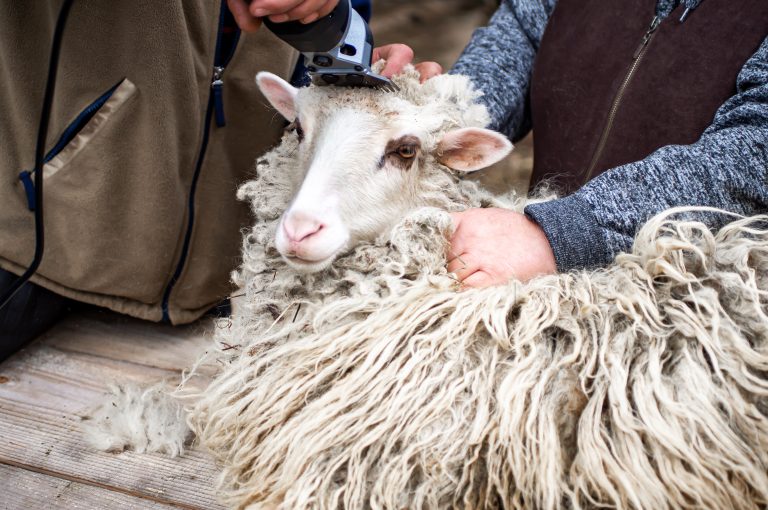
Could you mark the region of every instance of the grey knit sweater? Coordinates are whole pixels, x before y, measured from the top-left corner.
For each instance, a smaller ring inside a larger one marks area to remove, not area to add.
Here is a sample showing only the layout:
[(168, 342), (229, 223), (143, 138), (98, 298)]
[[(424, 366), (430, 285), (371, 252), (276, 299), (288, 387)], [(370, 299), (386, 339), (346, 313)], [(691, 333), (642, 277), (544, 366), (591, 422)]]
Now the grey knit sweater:
[[(620, 252), (629, 250), (636, 232), (650, 216), (675, 206), (710, 206), (745, 215), (768, 212), (768, 37), (757, 52), (746, 62), (737, 79), (737, 93), (720, 107), (712, 123), (697, 142), (690, 145), (663, 147), (644, 159), (609, 170), (592, 180), (572, 195), (550, 202), (526, 207), (526, 214), (543, 228), (552, 246), (559, 269), (588, 268), (609, 263)], [(491, 113), (494, 128), (505, 133), (514, 140), (522, 138), (531, 128), (526, 103), (534, 58), (556, 0), (504, 0), (488, 26), (478, 30), (451, 72), (469, 75), (485, 95), (482, 99)], [(733, 218), (709, 214), (700, 218), (714, 229)], [(660, 0), (656, 11), (662, 16), (668, 15), (679, 0)], [(695, 8), (701, 0), (682, 0), (686, 7)]]

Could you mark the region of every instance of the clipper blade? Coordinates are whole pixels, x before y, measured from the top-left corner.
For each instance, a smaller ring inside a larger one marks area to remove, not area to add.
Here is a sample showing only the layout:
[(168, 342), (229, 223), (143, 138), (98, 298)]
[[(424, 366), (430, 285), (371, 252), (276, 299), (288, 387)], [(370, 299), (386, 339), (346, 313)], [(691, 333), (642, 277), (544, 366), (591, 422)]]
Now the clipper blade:
[(310, 72), (313, 83), (320, 86), (325, 86), (330, 85), (348, 87), (361, 87), (372, 88), (388, 92), (395, 92), (399, 90), (396, 84), (387, 78), (369, 71), (361, 71), (359, 72)]

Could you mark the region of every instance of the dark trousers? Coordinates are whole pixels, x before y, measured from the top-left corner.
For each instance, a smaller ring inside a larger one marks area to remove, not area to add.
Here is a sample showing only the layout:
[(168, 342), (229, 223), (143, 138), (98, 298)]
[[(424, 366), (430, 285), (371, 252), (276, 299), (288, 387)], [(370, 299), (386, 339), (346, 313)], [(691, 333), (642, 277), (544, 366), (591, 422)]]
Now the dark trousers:
[[(31, 283), (26, 283), (5, 307), (0, 310), (0, 362), (21, 348), (27, 343), (44, 332), (64, 316), (74, 302), (70, 300)], [(0, 294), (4, 293), (18, 276), (0, 269)]]

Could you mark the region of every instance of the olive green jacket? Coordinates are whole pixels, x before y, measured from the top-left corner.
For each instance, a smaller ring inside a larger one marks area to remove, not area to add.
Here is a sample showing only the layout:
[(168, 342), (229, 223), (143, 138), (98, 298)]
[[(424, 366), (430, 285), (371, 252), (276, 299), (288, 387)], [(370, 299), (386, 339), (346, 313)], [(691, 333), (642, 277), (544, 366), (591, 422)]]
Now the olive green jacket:
[[(33, 281), (59, 294), (144, 319), (190, 323), (231, 292), (228, 273), (238, 265), (241, 228), (249, 221), (248, 208), (234, 198), (237, 186), (247, 178), (254, 159), (276, 141), (284, 124), (267, 107), (254, 82), (255, 73), (264, 69), (286, 77), (296, 63), (296, 55), (266, 30), (242, 35), (222, 74), (225, 127), (217, 126), (212, 89), (214, 66), (228, 56), (216, 56), (221, 2), (200, 0), (133, 1), (75, 0), (65, 31), (44, 166), (45, 256)], [(32, 262), (34, 247), (34, 218), (20, 171), (31, 170), (53, 31), (61, 1), (0, 2), (0, 262), (1, 268), (20, 274)]]

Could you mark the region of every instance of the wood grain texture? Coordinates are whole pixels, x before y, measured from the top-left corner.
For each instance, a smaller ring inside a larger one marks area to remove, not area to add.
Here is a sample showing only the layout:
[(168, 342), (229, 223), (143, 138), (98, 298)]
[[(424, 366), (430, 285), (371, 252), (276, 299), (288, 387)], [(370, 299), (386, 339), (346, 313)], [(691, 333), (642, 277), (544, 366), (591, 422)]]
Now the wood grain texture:
[(135, 363), (171, 371), (180, 371), (187, 368), (211, 345), (215, 323), (212, 319), (204, 319), (191, 325), (174, 327), (166, 324), (156, 324), (101, 310), (91, 310), (68, 317), (42, 338), (40, 342), (64, 351), (100, 356), (109, 359)]
[[(149, 383), (176, 376), (191, 364), (210, 344), (215, 325), (213, 320), (205, 319), (191, 326), (178, 327), (144, 322), (102, 310), (91, 309), (70, 316), (26, 350), (0, 366), (0, 509), (30, 508), (171, 508), (159, 501), (166, 501), (180, 508), (221, 508), (215, 501), (212, 487), (217, 471), (208, 456), (194, 450), (181, 459), (170, 459), (157, 455), (107, 454), (92, 451), (84, 442), (80, 431), (81, 417), (102, 398), (108, 383), (115, 380)], [(497, 4), (496, 0), (428, 0), (422, 3), (403, 0), (376, 0), (373, 28), (378, 43), (403, 42), (416, 49), (416, 60), (437, 60), (449, 69), (475, 27), (484, 23)], [(497, 192), (512, 186), (525, 190), (530, 172), (530, 143), (519, 143), (509, 162), (500, 163), (494, 170), (474, 174)]]
[(180, 507), (136, 497), (87, 484), (64, 479), (11, 466), (0, 464), (0, 508), (7, 510), (86, 509), (155, 510), (167, 510)]
[[(141, 364), (140, 356), (128, 361), (93, 354), (90, 347), (81, 349), (88, 353), (59, 349), (51, 335), (0, 365), (0, 408), (0, 464), (5, 464), (84, 484), (157, 502), (163, 502), (186, 508), (220, 508), (213, 493), (214, 481), (217, 471), (212, 459), (201, 452), (191, 451), (181, 458), (172, 459), (161, 455), (125, 453), (113, 454), (94, 451), (85, 443), (80, 427), (82, 420), (94, 406), (103, 401), (106, 388), (110, 381), (132, 381), (146, 384), (178, 376), (178, 371)], [(107, 351), (112, 337), (101, 337), (102, 350)], [(93, 347), (100, 342), (94, 338)]]

